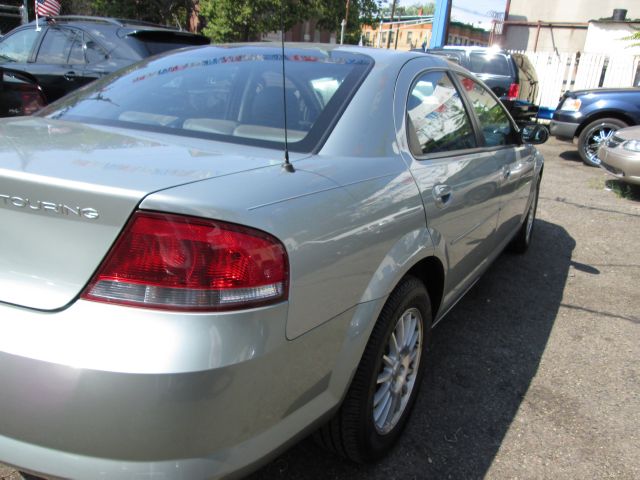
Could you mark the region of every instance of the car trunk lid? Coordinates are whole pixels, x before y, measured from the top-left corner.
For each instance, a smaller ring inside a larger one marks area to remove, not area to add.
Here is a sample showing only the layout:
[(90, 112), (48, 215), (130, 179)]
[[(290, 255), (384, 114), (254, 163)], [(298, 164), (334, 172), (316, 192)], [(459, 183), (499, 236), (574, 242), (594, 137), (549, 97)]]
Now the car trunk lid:
[(279, 163), (280, 152), (171, 135), (141, 132), (65, 122), (33, 117), (23, 117), (0, 122), (0, 265), (0, 301), (42, 310), (62, 309), (77, 297), (103, 259), (137, 205), (149, 193), (196, 181)]

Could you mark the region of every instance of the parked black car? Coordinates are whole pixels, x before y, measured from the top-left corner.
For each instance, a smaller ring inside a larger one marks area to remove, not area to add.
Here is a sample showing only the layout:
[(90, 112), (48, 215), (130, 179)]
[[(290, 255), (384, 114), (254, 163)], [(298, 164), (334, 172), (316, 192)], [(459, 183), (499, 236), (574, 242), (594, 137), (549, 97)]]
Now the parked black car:
[(561, 140), (573, 141), (577, 137), (578, 151), (584, 163), (593, 166), (599, 166), (597, 155), (600, 145), (608, 140), (616, 130), (629, 126), (640, 124), (640, 88), (629, 88), (607, 89), (600, 88), (594, 89), (566, 92), (561, 99), (551, 121), (550, 129), (552, 135)]
[(487, 47), (446, 46), (438, 49), (429, 49), (425, 52), (448, 57), (475, 74), (479, 78), (496, 94), (510, 111), (515, 120), (519, 123), (527, 122), (537, 115), (539, 108), (535, 103), (539, 87), (537, 75), (534, 67), (525, 55)]
[(209, 43), (208, 38), (168, 27), (139, 21), (97, 17), (69, 16), (39, 18), (40, 29), (36, 29), (35, 22), (16, 28), (0, 39), (0, 62), (13, 69), (27, 72), (36, 78), (50, 102), (87, 83), (151, 55), (178, 48)]
[(35, 78), (27, 73), (0, 67), (0, 116), (5, 117), (12, 116), (29, 115), (34, 113), (46, 105), (47, 101), (42, 91)]

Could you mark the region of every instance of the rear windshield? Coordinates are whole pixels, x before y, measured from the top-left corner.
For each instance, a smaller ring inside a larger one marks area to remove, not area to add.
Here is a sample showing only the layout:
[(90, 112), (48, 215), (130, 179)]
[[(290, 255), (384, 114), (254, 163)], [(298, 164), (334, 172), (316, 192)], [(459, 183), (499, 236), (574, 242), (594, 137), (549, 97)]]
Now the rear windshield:
[(491, 74), (495, 75), (508, 76), (512, 75), (508, 59), (505, 55), (501, 54), (482, 53), (478, 52), (472, 52), (470, 55), (470, 65), (469, 70), (475, 73), (483, 74)]
[(368, 56), (342, 52), (325, 52), (318, 50), (285, 50), (285, 90), (282, 81), (282, 56), (278, 48), (252, 47), (229, 48), (205, 47), (178, 52), (143, 62), (125, 71), (97, 82), (49, 106), (39, 115), (55, 118), (149, 130), (269, 147), (280, 148), (284, 141), (285, 97), (288, 140), (293, 151), (311, 152), (325, 136), (374, 62)]
[(456, 62), (459, 64), (463, 65), (464, 52), (463, 51), (447, 49), (448, 50), (428, 50), (427, 53), (447, 57), (447, 58)]
[(142, 57), (147, 57), (179, 48), (190, 46), (196, 46), (208, 44), (209, 40), (205, 37), (194, 35), (186, 35), (172, 32), (154, 31), (140, 31), (129, 34), (128, 37), (132, 40)]

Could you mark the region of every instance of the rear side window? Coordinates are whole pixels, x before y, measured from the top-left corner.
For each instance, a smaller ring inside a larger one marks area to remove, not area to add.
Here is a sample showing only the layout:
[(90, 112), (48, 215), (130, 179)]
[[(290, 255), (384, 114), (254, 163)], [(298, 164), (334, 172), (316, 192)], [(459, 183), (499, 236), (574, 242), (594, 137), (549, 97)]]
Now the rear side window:
[(433, 153), (472, 148), (476, 146), (475, 136), (468, 116), (457, 90), (446, 73), (441, 71), (425, 73), (418, 78), (413, 87), (407, 103), (407, 116), (409, 144), (412, 153), (417, 156)]
[(490, 91), (470, 78), (457, 74), (478, 119), (482, 132), (486, 146), (492, 147), (505, 145), (516, 144), (516, 133), (502, 105), (491, 95)]
[(92, 123), (101, 123), (241, 143), (280, 148), (284, 138), (285, 114), (284, 103), (286, 99), (286, 121), (288, 138), (292, 151), (311, 151), (338, 117), (354, 90), (372, 65), (372, 59), (364, 55), (341, 52), (324, 53), (310, 50), (293, 51), (286, 54), (286, 76), (283, 89), (281, 52), (275, 48), (248, 47), (244, 48), (207, 48), (185, 51), (153, 60), (134, 70), (123, 71), (117, 76), (96, 82), (91, 89), (76, 93), (51, 106), (43, 115)]
[(475, 73), (508, 76), (513, 75), (510, 67), (508, 58), (505, 55), (497, 53), (496, 54), (475, 52), (470, 52), (470, 63), (469, 70)]
[[(50, 64), (68, 64), (74, 45), (82, 45), (82, 34), (72, 29), (49, 28), (46, 33), (37, 55), (36, 62)], [(78, 47), (74, 51), (78, 56)]]
[(107, 53), (93, 40), (85, 34), (84, 37), (84, 47), (85, 59), (86, 63), (90, 64), (94, 64), (99, 63), (103, 61), (108, 58)]
[(521, 54), (511, 54), (515, 64), (518, 69), (520, 89), (520, 93), (519, 97), (532, 103), (536, 101), (538, 90), (538, 77), (535, 68), (526, 56)]
[(69, 63), (72, 64), (85, 64), (83, 63), (93, 64), (101, 62), (105, 60), (107, 56), (103, 49), (92, 39), (87, 34), (79, 31), (78, 34), (74, 40), (69, 58)]
[(144, 57), (154, 55), (176, 49), (185, 47), (202, 45), (207, 43), (207, 40), (200, 36), (177, 34), (172, 32), (154, 31), (139, 31), (128, 35), (129, 39), (133, 44), (133, 47)]

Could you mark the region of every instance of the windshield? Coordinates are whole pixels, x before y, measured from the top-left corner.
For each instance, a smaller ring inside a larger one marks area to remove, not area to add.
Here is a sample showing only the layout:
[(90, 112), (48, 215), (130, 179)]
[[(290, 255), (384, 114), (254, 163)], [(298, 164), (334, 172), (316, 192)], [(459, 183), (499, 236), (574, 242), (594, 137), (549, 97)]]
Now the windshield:
[(310, 152), (332, 125), (373, 62), (370, 58), (364, 55), (316, 50), (285, 50), (285, 90), (282, 81), (282, 56), (279, 48), (251, 47), (205, 47), (182, 51), (147, 61), (98, 82), (51, 105), (40, 114), (54, 118), (151, 130), (270, 147), (280, 147), (284, 140), (285, 98), (288, 141), (292, 150)]
[(475, 73), (508, 76), (512, 75), (508, 60), (506, 56), (502, 54), (480, 53), (472, 52), (470, 55), (470, 65), (469, 70)]

